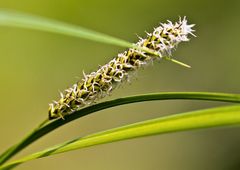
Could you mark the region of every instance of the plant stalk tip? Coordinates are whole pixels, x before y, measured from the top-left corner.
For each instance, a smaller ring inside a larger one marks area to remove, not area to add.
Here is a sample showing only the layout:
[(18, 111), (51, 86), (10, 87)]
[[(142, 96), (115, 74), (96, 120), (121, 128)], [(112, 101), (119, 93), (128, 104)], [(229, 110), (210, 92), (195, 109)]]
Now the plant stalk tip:
[(187, 68), (193, 68), (191, 66), (187, 64), (172, 58), (168, 57), (162, 57), (165, 59), (172, 62)]

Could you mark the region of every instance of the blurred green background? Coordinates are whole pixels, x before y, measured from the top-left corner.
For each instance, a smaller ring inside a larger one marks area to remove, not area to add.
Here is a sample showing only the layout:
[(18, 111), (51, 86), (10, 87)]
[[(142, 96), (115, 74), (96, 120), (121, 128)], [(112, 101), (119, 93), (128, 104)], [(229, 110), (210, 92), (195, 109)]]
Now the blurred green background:
[[(187, 16), (190, 22), (195, 24), (197, 38), (192, 38), (189, 43), (180, 44), (174, 56), (178, 59), (191, 65), (193, 69), (187, 69), (169, 62), (163, 61), (138, 72), (137, 78), (133, 80), (131, 84), (116, 90), (108, 99), (134, 94), (165, 91), (205, 91), (238, 93), (240, 89), (239, 67), (240, 63), (239, 50), (240, 35), (239, 31), (240, 25), (240, 0), (216, 1), (203, 0), (199, 1), (181, 0), (160, 0), (136, 1), (126, 0), (116, 1), (104, 0), (100, 1), (62, 0), (43, 0), (39, 1), (29, 0), (0, 0), (0, 8), (16, 10), (55, 19), (85, 27), (133, 42), (137, 41), (137, 35), (145, 37), (145, 31), (151, 32), (154, 27), (158, 26), (159, 22), (164, 22), (168, 19), (175, 21), (181, 16)], [(125, 49), (118, 47), (97, 43), (66, 36), (30, 30), (4, 27), (0, 27), (0, 105), (1, 109), (0, 130), (1, 137), (0, 144), (0, 151), (4, 151), (8, 147), (17, 142), (39, 123), (47, 117), (48, 102), (59, 98), (59, 92), (71, 85), (82, 76), (82, 70), (88, 73), (94, 70), (100, 65), (104, 64)], [(226, 127), (220, 128), (168, 134), (131, 140), (88, 148), (29, 162), (20, 166), (18, 170), (32, 170), (53, 169), (64, 170), (68, 169), (101, 170), (200, 170), (240, 170), (240, 164), (240, 127)], [(164, 101), (159, 102), (151, 102), (128, 105), (102, 111), (80, 119), (53, 132), (38, 141), (19, 154), (17, 158), (76, 137), (126, 124), (170, 114), (222, 105), (224, 103), (218, 103), (198, 101)]]

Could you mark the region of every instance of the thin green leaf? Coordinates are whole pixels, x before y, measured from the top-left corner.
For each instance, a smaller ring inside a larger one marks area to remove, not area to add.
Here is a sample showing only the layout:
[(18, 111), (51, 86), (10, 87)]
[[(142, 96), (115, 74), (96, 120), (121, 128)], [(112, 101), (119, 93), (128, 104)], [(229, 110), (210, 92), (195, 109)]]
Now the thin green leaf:
[(1, 10), (0, 13), (0, 25), (4, 26), (17, 27), (30, 29), (49, 32), (67, 35), (70, 36), (77, 37), (94, 41), (104, 43), (120, 46), (125, 47), (132, 47), (132, 44), (128, 42), (108, 35), (91, 30), (78, 26), (69, 24), (51, 19), (49, 19), (42, 17), (32, 15), (14, 11), (6, 10)]
[(174, 115), (145, 121), (120, 127), (83, 137), (70, 141), (64, 143), (56, 146), (36, 153), (25, 157), (21, 159), (8, 164), (4, 166), (0, 167), (0, 170), (10, 169), (18, 165), (28, 161), (61, 153), (79, 149), (83, 148), (97, 145), (102, 144), (135, 138), (166, 133), (167, 133), (197, 129), (207, 128), (221, 126), (240, 124), (240, 104), (235, 106), (220, 107), (209, 109), (207, 109)]
[(109, 44), (123, 47), (132, 48), (136, 48), (158, 56), (159, 54), (150, 49), (142, 47), (137, 46), (134, 44), (124, 40), (102, 33), (101, 33), (85, 28), (79, 26), (66, 23), (55, 20), (37, 16), (32, 15), (14, 11), (4, 10), (0, 10), (0, 25), (5, 26), (24, 28), (29, 29), (43, 31), (71, 36), (89, 40), (97, 42)]
[(178, 99), (199, 100), (220, 101), (227, 102), (233, 102), (240, 103), (240, 95), (236, 94), (217, 93), (201, 92), (168, 92), (164, 93), (160, 93), (146, 94), (121, 98), (109, 101), (103, 102), (84, 108), (65, 117), (65, 120), (60, 119), (53, 121), (46, 125), (36, 129), (17, 144), (11, 147), (0, 156), (0, 166), (13, 156), (38, 139), (61, 126), (79, 118), (98, 111), (109, 108), (117, 106), (126, 104), (146, 101), (161, 100), (174, 100)]

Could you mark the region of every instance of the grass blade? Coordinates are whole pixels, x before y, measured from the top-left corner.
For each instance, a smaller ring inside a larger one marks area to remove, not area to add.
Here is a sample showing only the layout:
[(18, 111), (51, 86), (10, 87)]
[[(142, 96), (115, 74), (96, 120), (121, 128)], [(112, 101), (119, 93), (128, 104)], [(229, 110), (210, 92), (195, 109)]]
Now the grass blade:
[(142, 50), (154, 55), (158, 56), (160, 54), (159, 53), (145, 47), (140, 47), (134, 44), (124, 40), (102, 33), (75, 25), (70, 24), (62, 22), (53, 19), (43, 18), (45, 17), (36, 16), (19, 12), (7, 10), (0, 10), (0, 25), (5, 26), (22, 28), (35, 30), (48, 32), (66, 35), (80, 38), (84, 39), (101, 43), (109, 44), (128, 48), (134, 48)]
[(134, 138), (142, 137), (152, 135), (182, 131), (214, 127), (221, 126), (240, 124), (240, 105), (235, 106), (219, 107), (215, 108), (196, 111), (168, 116), (160, 118), (149, 120), (121, 127), (105, 131), (91, 135), (83, 137), (70, 141), (64, 143), (56, 146), (25, 157), (21, 159), (1, 167), (0, 166), (0, 170), (4, 170), (13, 168), (18, 165), (28, 161), (40, 158), (57, 154), (74, 150), (92, 146)]
[(56, 129), (70, 122), (79, 118), (98, 111), (109, 108), (117, 106), (126, 104), (146, 101), (161, 100), (174, 100), (178, 99), (191, 100), (203, 100), (216, 101), (231, 102), (240, 103), (240, 95), (236, 94), (217, 93), (201, 92), (166, 92), (164, 93), (159, 93), (145, 94), (133, 96), (126, 97), (113, 100), (99, 103), (82, 109), (72, 114), (65, 117), (65, 120), (60, 119), (53, 121), (46, 125), (40, 128), (38, 128), (32, 132), (17, 144), (11, 147), (0, 156), (0, 166), (13, 156), (38, 139)]
[(91, 30), (78, 26), (69, 24), (51, 19), (49, 19), (42, 17), (32, 15), (14, 11), (6, 10), (0, 10), (0, 25), (5, 26), (24, 28), (36, 30), (49, 32), (61, 34), (86, 39), (93, 41), (110, 44), (125, 47), (132, 47), (132, 44), (128, 42), (108, 35)]
[(146, 101), (161, 100), (174, 100), (178, 99), (199, 100), (220, 101), (227, 102), (233, 102), (240, 103), (240, 95), (236, 94), (217, 93), (201, 92), (167, 92), (163, 93), (156, 93), (139, 95), (126, 97), (121, 98), (96, 104), (82, 109), (72, 114), (65, 117), (65, 120), (59, 119), (51, 122), (45, 126), (38, 128), (32, 132), (17, 144), (11, 147), (0, 156), (0, 166), (13, 156), (38, 139), (56, 129), (70, 122), (79, 118), (98, 111), (109, 108), (125, 104), (140, 102)]

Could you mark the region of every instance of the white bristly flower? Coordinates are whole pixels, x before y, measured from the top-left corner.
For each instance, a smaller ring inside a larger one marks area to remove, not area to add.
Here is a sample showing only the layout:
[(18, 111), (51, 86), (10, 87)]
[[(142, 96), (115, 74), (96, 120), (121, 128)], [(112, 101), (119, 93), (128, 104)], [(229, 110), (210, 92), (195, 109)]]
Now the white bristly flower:
[(139, 68), (143, 67), (154, 60), (162, 58), (162, 56), (171, 56), (171, 52), (175, 49), (180, 42), (185, 41), (189, 41), (188, 35), (190, 34), (194, 36), (192, 28), (195, 25), (188, 25), (185, 16), (182, 20), (181, 17), (178, 22), (174, 23), (170, 21), (167, 23), (161, 23), (160, 26), (154, 29), (153, 33), (147, 33), (147, 37), (144, 39), (142, 38), (135, 44), (140, 47), (147, 48), (159, 54), (158, 56), (149, 53), (138, 49), (131, 48), (124, 52), (119, 54), (113, 59), (108, 63), (102, 66), (96, 71), (89, 74), (84, 74), (83, 79), (79, 81), (71, 87), (64, 91), (66, 92), (60, 94), (60, 100), (54, 102), (49, 105), (49, 119), (60, 118), (58, 117), (64, 118), (64, 116), (72, 113), (80, 108), (93, 103), (97, 100), (102, 98), (110, 94), (114, 88), (115, 88), (121, 83), (129, 80), (130, 75)]

